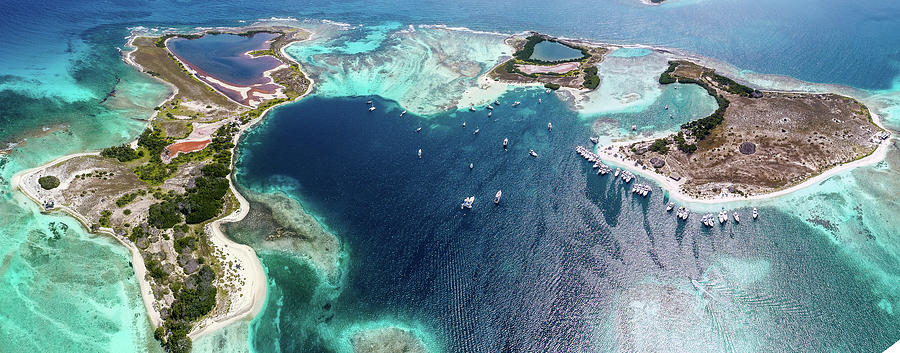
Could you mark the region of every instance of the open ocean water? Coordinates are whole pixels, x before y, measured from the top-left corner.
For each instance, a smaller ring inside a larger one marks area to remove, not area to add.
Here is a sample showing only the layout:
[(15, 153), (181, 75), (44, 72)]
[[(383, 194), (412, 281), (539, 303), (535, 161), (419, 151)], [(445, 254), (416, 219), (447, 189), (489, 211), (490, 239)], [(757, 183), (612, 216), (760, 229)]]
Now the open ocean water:
[[(612, 351), (879, 352), (900, 338), (896, 306), (900, 305), (900, 206), (890, 195), (900, 187), (900, 154), (895, 142), (884, 162), (842, 174), (803, 191), (756, 205), (761, 211), (760, 221), (701, 230), (696, 222), (678, 223), (664, 211), (666, 196), (657, 188), (647, 199), (637, 198), (610, 177), (598, 177), (571, 150), (596, 132), (614, 138), (636, 124), (647, 134), (667, 131), (710, 110), (710, 102), (691, 92), (652, 85), (664, 60), (632, 49), (608, 60), (600, 90), (577, 112), (566, 107), (573, 102), (529, 88), (496, 93), (503, 104), (489, 120), (485, 113), (440, 109), (459, 97), (504, 49), (499, 35), (431, 29), (405, 33), (408, 24), (442, 24), (509, 33), (532, 29), (560, 36), (678, 48), (734, 65), (752, 80), (763, 81), (752, 72), (788, 76), (811, 82), (851, 86), (893, 130), (900, 122), (900, 4), (892, 2), (746, 1), (678, 0), (653, 8), (628, 0), (595, 3), (518, 1), (501, 7), (485, 2), (335, 2), (215, 1), (186, 3), (165, 1), (31, 2), (12, 0), (0, 4), (0, 85), (0, 142), (17, 144), (1, 159), (0, 242), (0, 351), (156, 351), (126, 252), (109, 239), (88, 234), (72, 218), (43, 214), (7, 183), (14, 173), (68, 154), (125, 142), (137, 136), (153, 108), (168, 95), (166, 88), (121, 63), (117, 51), (132, 27), (153, 28), (236, 25), (262, 18), (326, 19), (360, 25), (345, 31), (313, 20), (304, 24), (323, 36), (288, 49), (318, 81), (315, 95), (276, 110), (241, 142), (237, 181), (247, 193), (281, 192), (296, 200), (341, 242), (344, 255), (339, 283), (324, 283), (318, 271), (300, 256), (268, 247), (258, 249), (269, 276), (269, 296), (262, 315), (197, 342), (197, 351), (347, 351), (352, 333), (379, 325), (408, 327), (432, 349), (451, 352)], [(677, 105), (684, 114), (673, 121), (656, 113), (663, 104)], [(118, 97), (98, 106), (117, 74), (122, 77)], [(252, 238), (254, 224), (229, 226), (238, 240)], [(614, 92), (638, 92), (640, 99), (620, 106)], [(476, 196), (476, 207), (465, 213), (458, 206), (464, 196)], [(496, 189), (504, 189), (501, 206), (490, 203)], [(363, 101), (374, 98), (378, 110), (369, 114)], [(503, 137), (510, 138), (510, 151), (499, 148)], [(779, 77), (764, 77), (776, 89)]]

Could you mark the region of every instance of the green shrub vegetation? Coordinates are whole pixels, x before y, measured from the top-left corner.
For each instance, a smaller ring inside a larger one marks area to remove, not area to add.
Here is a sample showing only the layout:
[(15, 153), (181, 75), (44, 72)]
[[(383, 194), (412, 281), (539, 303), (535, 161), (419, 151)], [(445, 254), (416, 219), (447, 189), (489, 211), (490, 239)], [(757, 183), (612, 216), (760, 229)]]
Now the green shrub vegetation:
[(126, 144), (121, 144), (123, 145), (110, 147), (102, 150), (101, 152), (101, 156), (109, 158), (114, 158), (121, 162), (128, 162), (139, 158), (143, 156), (143, 151), (137, 151), (133, 149)]
[(667, 139), (663, 138), (659, 139), (656, 139), (653, 144), (649, 147), (649, 150), (652, 151), (657, 152), (661, 154), (667, 154), (667, 153), (669, 149), (669, 143)]
[(166, 47), (165, 46), (165, 42), (170, 38), (177, 37), (188, 39), (197, 39), (201, 38), (204, 34), (167, 34), (157, 38), (154, 42), (155, 46), (162, 48)]
[(162, 280), (168, 277), (166, 272), (162, 268), (161, 263), (155, 259), (151, 257), (146, 257), (145, 266), (147, 270), (151, 277), (158, 280)]
[(110, 224), (110, 218), (112, 214), (113, 213), (109, 210), (104, 210), (100, 212), (100, 217), (98, 222), (101, 227), (109, 228)]
[[(716, 99), (718, 107), (713, 113), (706, 117), (683, 124), (681, 128), (691, 131), (693, 137), (698, 141), (702, 141), (711, 133), (713, 129), (724, 121), (725, 111), (731, 103), (723, 96), (719, 95), (715, 89), (705, 82), (683, 77), (677, 78), (671, 75), (680, 63), (671, 61), (668, 69), (660, 76), (659, 82), (662, 84), (668, 84), (676, 82), (687, 84), (697, 84), (706, 90), (708, 94)], [(713, 79), (731, 93), (749, 96), (754, 91), (723, 76), (713, 73)], [(690, 153), (696, 150), (696, 145), (680, 143), (678, 146), (680, 150)]]
[(170, 144), (172, 140), (164, 135), (161, 130), (147, 129), (141, 134), (138, 140), (138, 145), (146, 150), (150, 157), (148, 162), (133, 169), (134, 173), (142, 180), (152, 185), (158, 185), (174, 174), (177, 169), (177, 164), (164, 164), (161, 159), (161, 155), (166, 146)]
[(152, 226), (158, 229), (167, 229), (172, 227), (181, 222), (182, 219), (176, 202), (172, 201), (164, 201), (150, 206), (148, 213), (148, 223)]
[(522, 49), (515, 52), (513, 56), (518, 60), (527, 61), (532, 56), (535, 45), (545, 40), (544, 38), (536, 34), (534, 34), (526, 38), (526, 42)]
[(591, 90), (595, 89), (599, 86), (600, 80), (598, 74), (598, 70), (595, 66), (591, 66), (584, 69), (584, 81), (583, 86), (586, 88)]
[(204, 175), (195, 179), (195, 186), (187, 191), (184, 200), (182, 211), (185, 216), (185, 223), (192, 224), (200, 223), (215, 217), (222, 211), (224, 204), (224, 196), (228, 193), (229, 181), (223, 177), (208, 177)]
[(724, 121), (724, 115), (726, 110), (730, 103), (728, 100), (721, 96), (715, 95), (719, 108), (709, 116), (693, 121), (686, 123), (681, 126), (682, 129), (686, 129), (691, 131), (692, 135), (697, 141), (701, 141), (707, 137), (712, 131), (716, 127)]
[(144, 232), (143, 228), (139, 226), (135, 226), (131, 231), (128, 237), (128, 239), (132, 241), (133, 243), (138, 241), (137, 240), (140, 238), (144, 236)]
[(46, 190), (50, 190), (55, 188), (59, 186), (60, 182), (60, 181), (57, 177), (53, 176), (43, 176), (38, 179), (38, 182), (41, 187)]
[(696, 151), (697, 147), (695, 144), (687, 144), (683, 134), (680, 130), (674, 137), (677, 147), (681, 151), (690, 154)]
[(195, 245), (197, 238), (190, 236), (187, 236), (176, 239), (173, 243), (173, 246), (176, 253), (180, 254), (186, 248), (193, 249)]
[(248, 52), (248, 56), (249, 55), (253, 57), (263, 56), (265, 55), (276, 56), (275, 51), (271, 49), (267, 49), (265, 50), (257, 50)]
[(130, 203), (140, 196), (146, 195), (147, 191), (143, 189), (134, 192), (125, 194), (118, 198), (116, 202), (117, 207), (122, 207)]
[(675, 83), (676, 79), (671, 75), (677, 67), (679, 63), (675, 61), (670, 61), (667, 70), (662, 73), (659, 79), (659, 84), (668, 84)]
[(172, 142), (172, 141), (164, 136), (162, 131), (148, 128), (141, 134), (138, 140), (138, 145), (147, 149), (151, 156), (161, 154), (165, 147)]
[(544, 87), (553, 90), (557, 90), (561, 87), (559, 84), (551, 83), (546, 83), (545, 82)]
[(712, 76), (714, 81), (715, 81), (726, 91), (733, 94), (740, 95), (746, 97), (750, 97), (756, 90), (741, 84), (740, 84), (729, 78), (715, 73), (713, 73)]

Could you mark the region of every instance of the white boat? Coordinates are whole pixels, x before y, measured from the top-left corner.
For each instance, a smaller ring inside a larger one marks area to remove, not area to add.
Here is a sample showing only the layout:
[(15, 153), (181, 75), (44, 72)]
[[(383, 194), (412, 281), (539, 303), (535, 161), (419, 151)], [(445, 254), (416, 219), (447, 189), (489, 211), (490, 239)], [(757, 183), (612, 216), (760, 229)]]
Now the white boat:
[(500, 104), (499, 100), (496, 100), (492, 103), (495, 104), (493, 105), (500, 106)]
[(666, 104), (664, 109), (667, 110), (669, 109), (669, 106)]
[(488, 115), (488, 117), (491, 117), (492, 116), (492, 112), (489, 112)]
[(676, 216), (680, 219), (684, 220), (688, 220), (687, 219), (689, 215), (689, 212), (685, 207), (681, 206), (676, 212)]
[(618, 168), (617, 168), (614, 173), (614, 176), (617, 177), (619, 176), (621, 170)]
[(423, 158), (422, 157), (422, 150), (420, 149), (419, 148), (417, 154), (419, 159)]
[(547, 128), (548, 126), (548, 131), (552, 131), (552, 123), (550, 122), (548, 122)]
[(475, 108), (473, 104), (471, 107), (470, 105), (469, 111), (472, 111), (473, 112), (477, 110)]
[(736, 223), (740, 223), (740, 218), (737, 212), (735, 212), (737, 211), (733, 212), (733, 217)]
[(590, 137), (590, 141), (595, 144), (598, 144), (599, 143), (599, 139), (596, 137)]
[(636, 131), (636, 125), (632, 125), (631, 129), (632, 131)]
[(515, 101), (512, 105), (513, 107), (517, 106), (521, 104), (519, 101)]
[(673, 117), (673, 114), (670, 113), (670, 119), (674, 118)]
[(466, 126), (466, 122), (463, 122), (462, 125), (463, 128), (467, 127)]
[(474, 196), (470, 196), (470, 197), (465, 198), (463, 203), (461, 205), (461, 209), (470, 209), (473, 207), (474, 199), (475, 199)]
[(648, 196), (648, 195), (652, 190), (652, 189), (649, 185), (643, 184), (635, 184), (632, 189), (632, 192), (644, 197)]
[(756, 209), (754, 206), (752, 213), (752, 217), (754, 220), (757, 219), (758, 215), (757, 207)]
[(470, 163), (470, 169), (471, 171), (474, 167), (474, 164), (472, 163)]
[(373, 103), (373, 101), (371, 100), (369, 100), (365, 103), (368, 105), (372, 105)]
[(421, 131), (423, 129), (420, 127), (416, 129), (416, 131), (417, 133)]
[(405, 110), (401, 112), (400, 117), (402, 117), (408, 112)]
[(478, 134), (480, 130), (481, 129), (475, 129), (473, 133), (473, 135)]
[(499, 204), (501, 198), (502, 192), (502, 190), (498, 190), (498, 191), (495, 196), (494, 202), (495, 204)]
[(506, 150), (508, 146), (508, 138), (504, 138), (503, 143), (502, 145), (504, 150)]
[(548, 88), (546, 91), (547, 94), (551, 93), (551, 89)]
[(673, 209), (675, 205), (675, 204), (671, 202), (669, 203), (668, 203), (666, 208), (666, 212), (671, 212)]
[(373, 106), (372, 106), (367, 109), (371, 112), (377, 109)]
[(495, 108), (491, 105), (487, 105), (486, 107), (488, 110), (492, 110)]
[(538, 101), (539, 104), (542, 103), (542, 99), (540, 97)]
[(533, 149), (529, 151), (529, 154), (533, 157), (538, 157), (538, 155)]
[(727, 212), (723, 211), (721, 211), (718, 215), (718, 219), (720, 224), (724, 224), (728, 219)]

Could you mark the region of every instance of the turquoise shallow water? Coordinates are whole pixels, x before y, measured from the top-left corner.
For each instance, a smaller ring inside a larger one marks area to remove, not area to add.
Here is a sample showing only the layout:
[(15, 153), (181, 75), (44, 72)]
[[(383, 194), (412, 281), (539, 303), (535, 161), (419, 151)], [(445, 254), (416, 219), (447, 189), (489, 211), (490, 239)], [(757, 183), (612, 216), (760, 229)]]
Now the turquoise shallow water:
[[(437, 347), (449, 351), (488, 351), (539, 346), (558, 351), (571, 347), (634, 351), (663, 346), (675, 351), (876, 351), (897, 339), (898, 204), (885, 197), (896, 189), (898, 148), (893, 146), (885, 163), (852, 171), (791, 196), (761, 204), (765, 217), (755, 228), (706, 232), (656, 221), (662, 194), (645, 203), (634, 203), (571, 161), (570, 143), (583, 143), (590, 133), (622, 137), (633, 123), (649, 134), (669, 129), (709, 108), (708, 102), (685, 90), (669, 91), (652, 84), (661, 62), (654, 55), (614, 54), (602, 69), (605, 86), (582, 103), (577, 118), (541, 92), (517, 91), (499, 97), (505, 102), (543, 97), (546, 106), (525, 105), (479, 137), (505, 129), (518, 147), (539, 146), (543, 162), (559, 153), (557, 162), (517, 171), (459, 144), (472, 136), (458, 130), (459, 121), (485, 117), (449, 116), (445, 108), (497, 98), (503, 92), (489, 92), (462, 100), (478, 73), (504, 52), (499, 36), (427, 29), (408, 34), (406, 24), (440, 23), (507, 32), (535, 29), (565, 36), (677, 47), (732, 63), (748, 73), (765, 72), (868, 89), (863, 98), (894, 129), (900, 121), (897, 46), (896, 2), (681, 1), (651, 9), (629, 0), (604, 2), (573, 14), (571, 1), (548, 8), (545, 2), (524, 1), (499, 14), (492, 3), (460, 1), (451, 10), (442, 4), (363, 2), (148, 3), (138, 9), (131, 3), (36, 3), (15, 1), (0, 3), (0, 28), (17, 35), (0, 38), (0, 140), (22, 143), (1, 161), (4, 191), (0, 212), (6, 216), (0, 241), (0, 334), (0, 350), (58, 346), (83, 351), (140, 351), (158, 349), (152, 341), (124, 252), (110, 241), (85, 234), (71, 219), (35, 214), (35, 207), (11, 192), (7, 180), (16, 172), (66, 154), (126, 142), (138, 134), (150, 109), (166, 95), (165, 89), (119, 63), (116, 50), (130, 27), (229, 25), (272, 15), (323, 18), (354, 23), (348, 30), (310, 21), (307, 26), (321, 30), (322, 37), (289, 49), (318, 78), (317, 101), (278, 113), (258, 134), (301, 127), (336, 137), (316, 145), (294, 140), (300, 150), (367, 143), (356, 170), (307, 155), (282, 163), (317, 165), (312, 171), (275, 170), (297, 181), (288, 191), (342, 240), (349, 254), (347, 278), (340, 288), (323, 287), (304, 260), (275, 251), (261, 254), (269, 272), (271, 295), (266, 311), (252, 323), (241, 323), (197, 344), (199, 351), (267, 351), (295, 345), (345, 352), (349, 333), (363, 326), (398, 325), (411, 328)], [(442, 175), (445, 166), (434, 166), (434, 175), (399, 174), (384, 178), (390, 163), (410, 157), (419, 144), (402, 135), (382, 146), (378, 138), (420, 125), (434, 132), (430, 147), (464, 166)], [(509, 188), (509, 199), (524, 207), (508, 218), (461, 217), (451, 210), (462, 194), (478, 193), (479, 203), (490, 198), (496, 182), (528, 190), (518, 196)], [(385, 224), (346, 215), (369, 215), (385, 198), (403, 206), (424, 189), (435, 192), (432, 207), (413, 211), (432, 225), (424, 237), (408, 218), (384, 212)], [(340, 120), (329, 114), (305, 114), (318, 104), (334, 104), (341, 96), (381, 96), (377, 118), (352, 109)], [(400, 113), (395, 104), (428, 117), (408, 116), (412, 122), (345, 128), (350, 119), (390, 119)], [(336, 196), (374, 177), (384, 183), (371, 194)], [(103, 106), (95, 104), (110, 89), (116, 73), (123, 77), (118, 98)], [(476, 160), (477, 182), (457, 185), (469, 160)], [(679, 105), (675, 122), (659, 114), (659, 104)], [(252, 191), (261, 180), (272, 180), (264, 173), (240, 179)], [(59, 240), (53, 239), (50, 221), (70, 225)], [(551, 179), (553, 195), (526, 183)], [(561, 137), (541, 133), (548, 119), (553, 121)], [(258, 149), (277, 148), (262, 137)], [(393, 187), (399, 179), (419, 189)], [(769, 87), (781, 87), (783, 81), (772, 77)], [(489, 234), (478, 234), (479, 227), (498, 230)], [(332, 303), (331, 314), (323, 314), (324, 303)], [(491, 22), (472, 13), (491, 13)]]

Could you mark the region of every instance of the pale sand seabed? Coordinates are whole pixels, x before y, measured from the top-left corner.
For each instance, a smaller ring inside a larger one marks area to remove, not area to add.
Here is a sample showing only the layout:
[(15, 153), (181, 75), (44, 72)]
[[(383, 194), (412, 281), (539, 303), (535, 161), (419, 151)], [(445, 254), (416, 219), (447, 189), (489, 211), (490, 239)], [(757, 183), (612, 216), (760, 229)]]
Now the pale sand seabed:
[(430, 26), (419, 26), (411, 30), (393, 31), (395, 27), (380, 27), (365, 33), (367, 40), (362, 42), (350, 42), (340, 35), (349, 29), (326, 24), (319, 24), (316, 36), (305, 42), (292, 46), (286, 50), (292, 57), (304, 63), (317, 77), (316, 94), (328, 97), (377, 95), (397, 102), (411, 113), (427, 116), (455, 109), (464, 109), (472, 105), (483, 105), (492, 101), (505, 91), (501, 89), (486, 91), (477, 89), (481, 76), (500, 62), (503, 57), (511, 55), (512, 49), (502, 43), (506, 36), (500, 34), (467, 32), (465, 37), (459, 36), (460, 30)]

